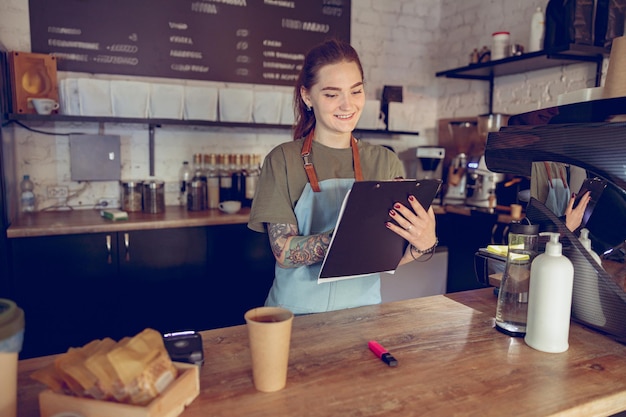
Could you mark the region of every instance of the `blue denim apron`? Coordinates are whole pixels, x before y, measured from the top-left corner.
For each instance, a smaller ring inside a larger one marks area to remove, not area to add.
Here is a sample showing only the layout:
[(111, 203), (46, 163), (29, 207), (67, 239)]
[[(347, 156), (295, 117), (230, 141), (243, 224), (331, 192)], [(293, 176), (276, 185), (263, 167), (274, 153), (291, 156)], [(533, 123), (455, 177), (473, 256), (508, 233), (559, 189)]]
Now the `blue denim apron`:
[[(305, 314), (349, 308), (380, 303), (380, 274), (373, 274), (368, 276), (319, 284), (317, 280), (321, 267), (321, 261), (313, 265), (294, 268), (282, 268), (277, 264), (275, 268), (275, 278), (265, 303), (269, 306), (281, 306), (287, 308), (296, 314)], [(354, 178), (338, 178), (325, 180), (318, 183), (315, 173), (312, 178), (307, 168), (309, 180), (294, 209), (300, 235), (305, 236), (322, 233), (334, 229), (344, 197), (354, 182)], [(355, 164), (355, 172), (358, 179), (362, 178), (355, 139), (351, 139)], [(303, 146), (303, 159), (306, 145), (310, 149), (313, 132), (310, 132)]]
[(561, 167), (557, 165), (556, 168), (560, 178), (552, 178), (551, 166), (544, 162), (548, 178), (548, 194), (546, 199), (545, 206), (553, 212), (557, 216), (563, 216), (566, 210), (571, 196), (569, 187), (566, 176), (563, 172)]

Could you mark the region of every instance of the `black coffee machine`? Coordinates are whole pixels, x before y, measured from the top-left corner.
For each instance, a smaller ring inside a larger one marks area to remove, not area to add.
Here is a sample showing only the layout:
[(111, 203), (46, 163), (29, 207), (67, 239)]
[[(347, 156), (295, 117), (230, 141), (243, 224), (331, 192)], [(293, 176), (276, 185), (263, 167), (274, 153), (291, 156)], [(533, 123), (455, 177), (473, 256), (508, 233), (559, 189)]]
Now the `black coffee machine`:
[[(491, 171), (531, 177), (533, 163), (551, 162), (560, 164), (570, 170), (583, 169), (588, 178), (597, 178), (606, 183), (606, 187), (595, 203), (584, 227), (588, 229), (593, 251), (600, 255), (601, 265), (597, 263), (580, 241), (580, 228), (572, 232), (565, 226), (564, 219), (553, 213), (544, 202), (532, 196), (526, 208), (526, 217), (534, 224), (540, 224), (540, 231), (560, 232), (563, 252), (574, 264), (574, 282), (572, 306), (572, 319), (607, 334), (626, 344), (626, 173), (624, 166), (626, 153), (626, 96), (549, 108), (510, 117), (508, 125), (499, 131), (490, 133), (488, 137), (485, 156), (488, 167)], [(534, 177), (530, 179), (532, 191)]]

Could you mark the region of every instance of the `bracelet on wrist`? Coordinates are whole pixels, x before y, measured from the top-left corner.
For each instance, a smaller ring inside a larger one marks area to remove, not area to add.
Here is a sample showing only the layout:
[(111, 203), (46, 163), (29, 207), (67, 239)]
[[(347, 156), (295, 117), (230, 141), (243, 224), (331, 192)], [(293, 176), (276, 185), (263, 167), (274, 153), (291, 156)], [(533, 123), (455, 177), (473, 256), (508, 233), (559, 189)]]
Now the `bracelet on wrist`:
[(410, 253), (414, 260), (417, 260), (417, 258), (414, 254), (414, 252), (418, 254), (418, 256), (419, 256), (430, 253), (433, 254), (438, 244), (438, 238), (436, 238), (435, 243), (431, 247), (424, 250), (421, 250), (417, 248), (413, 245), (411, 243), (409, 250)]

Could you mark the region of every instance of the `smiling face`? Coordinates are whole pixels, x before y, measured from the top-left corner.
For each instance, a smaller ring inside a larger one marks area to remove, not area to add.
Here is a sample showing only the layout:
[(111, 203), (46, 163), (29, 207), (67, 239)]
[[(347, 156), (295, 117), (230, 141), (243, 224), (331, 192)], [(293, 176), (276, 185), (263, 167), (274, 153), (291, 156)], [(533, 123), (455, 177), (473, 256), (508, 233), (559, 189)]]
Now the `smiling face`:
[(355, 128), (361, 114), (365, 101), (364, 85), (359, 66), (354, 62), (343, 61), (338, 63), (322, 66), (317, 75), (317, 82), (308, 90), (301, 88), (301, 94), (304, 102), (313, 109), (316, 121), (315, 126), (315, 140), (328, 146), (337, 148), (350, 146), (351, 133)]

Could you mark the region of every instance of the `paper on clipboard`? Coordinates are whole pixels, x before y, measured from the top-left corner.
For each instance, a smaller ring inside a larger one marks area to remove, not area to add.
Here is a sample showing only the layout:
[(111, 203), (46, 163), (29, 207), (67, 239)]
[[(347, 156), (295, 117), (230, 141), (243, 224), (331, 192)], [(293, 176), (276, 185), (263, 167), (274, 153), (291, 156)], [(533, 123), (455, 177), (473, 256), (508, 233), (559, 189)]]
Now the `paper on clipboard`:
[(385, 272), (394, 272), (402, 256), (406, 241), (386, 227), (385, 223), (391, 219), (388, 213), (396, 201), (408, 205), (408, 195), (414, 195), (427, 211), (441, 185), (441, 180), (435, 179), (414, 180), (366, 181), (356, 181), (346, 195), (343, 202), (329, 247), (324, 258), (317, 283), (321, 283), (360, 277), (374, 273)]

